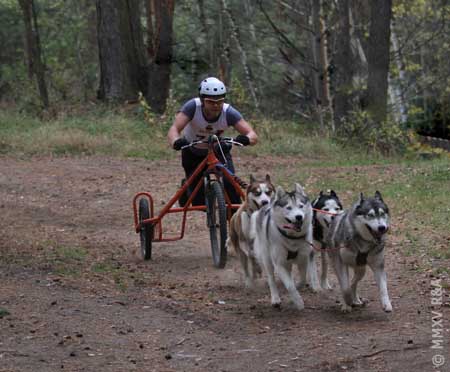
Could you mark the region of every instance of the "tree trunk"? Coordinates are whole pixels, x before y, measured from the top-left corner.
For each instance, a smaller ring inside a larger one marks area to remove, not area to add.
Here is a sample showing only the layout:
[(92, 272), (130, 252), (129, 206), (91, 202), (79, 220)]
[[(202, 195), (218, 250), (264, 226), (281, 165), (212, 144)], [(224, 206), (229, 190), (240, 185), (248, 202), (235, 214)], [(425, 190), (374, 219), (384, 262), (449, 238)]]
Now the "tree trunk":
[[(246, 16), (251, 38), (253, 44), (256, 49), (256, 54), (258, 63), (260, 67), (261, 74), (259, 77), (258, 81), (263, 81), (267, 80), (264, 57), (261, 49), (258, 44), (258, 40), (254, 23), (252, 20), (256, 12), (250, 0), (244, 0), (244, 7)], [(261, 84), (258, 84), (258, 89), (261, 93)]]
[(402, 61), (402, 57), (397, 36), (394, 30), (393, 23), (391, 26), (391, 38), (393, 49), (393, 53), (394, 59), (398, 72), (399, 76), (391, 84), (393, 92), (393, 101), (392, 99), (394, 113), (397, 121), (403, 124), (407, 122), (408, 116), (408, 111), (407, 106), (404, 95), (404, 86), (403, 84), (406, 80), (406, 74), (404, 66)]
[(97, 0), (96, 4), (97, 10), (97, 23), (99, 50), (100, 78), (100, 85), (98, 93), (99, 99), (110, 101), (137, 100), (138, 92), (146, 90), (145, 71), (143, 64), (143, 43), (139, 20), (139, 8), (134, 0), (117, 1), (113, 0)]
[(324, 18), (321, 11), (320, 18), (320, 35), (321, 35), (319, 48), (320, 54), (321, 81), (322, 87), (322, 106), (326, 117), (325, 118), (327, 122), (331, 124), (331, 128), (334, 133), (335, 128), (334, 121), (334, 115), (330, 91), (330, 75), (329, 71), (328, 50), (328, 32), (326, 31), (326, 27)]
[(311, 35), (311, 45), (313, 64), (312, 72), (313, 92), (313, 97), (314, 105), (316, 113), (316, 117), (319, 123), (320, 129), (322, 131), (324, 130), (324, 126), (322, 108), (322, 88), (320, 80), (320, 41), (321, 37), (320, 30), (320, 14), (321, 2), (320, 0), (316, 1), (313, 0), (311, 5), (311, 21), (314, 32)]
[(334, 131), (333, 112), (330, 96), (328, 64), (327, 35), (325, 28), (325, 22), (322, 15), (322, 0), (313, 0), (311, 5), (312, 13), (312, 23), (314, 32), (312, 36), (312, 45), (314, 65), (315, 67), (313, 73), (313, 83), (315, 92), (315, 104), (317, 112), (317, 116), (320, 124), (320, 128), (323, 130), (325, 126), (324, 122), (330, 120), (332, 130)]
[(218, 47), (215, 48), (218, 52), (216, 56), (216, 63), (214, 64), (218, 66), (219, 75), (219, 79), (223, 81), (226, 86), (231, 86), (232, 82), (232, 67), (231, 40), (227, 36), (230, 32), (224, 21), (223, 12), (219, 12), (219, 27), (217, 27), (217, 34), (215, 39), (214, 39)]
[(155, 18), (155, 14), (154, 1), (152, 0), (146, 0), (145, 3), (146, 14), (147, 30), (147, 55), (152, 59), (154, 58), (156, 46), (154, 45), (155, 41), (153, 18)]
[(256, 95), (255, 86), (250, 70), (248, 62), (247, 54), (244, 48), (240, 39), (239, 32), (237, 25), (234, 20), (233, 16), (229, 8), (226, 0), (221, 0), (222, 7), (231, 27), (231, 37), (235, 40), (238, 51), (241, 57), (241, 62), (243, 66), (245, 76), (247, 83), (255, 108), (259, 108), (259, 103)]
[(368, 72), (367, 110), (371, 115), (375, 122), (379, 123), (386, 120), (387, 112), (388, 79), (390, 55), (389, 51), (390, 47), (390, 26), (392, 10), (392, 0), (375, 0), (371, 2), (371, 20), (369, 34)]
[(173, 34), (174, 0), (147, 0), (153, 1), (154, 19), (152, 23), (153, 29), (151, 32), (153, 35), (153, 53), (150, 57), (151, 61), (148, 78), (148, 89), (146, 98), (153, 110), (159, 113), (165, 112), (167, 98), (169, 97), (170, 87), (170, 76), (172, 59), (173, 41)]
[(214, 54), (214, 42), (215, 44), (214, 32), (212, 32), (208, 26), (208, 20), (205, 13), (205, 6), (203, 0), (197, 0), (196, 4), (197, 4), (198, 15), (200, 23), (200, 35), (199, 35), (202, 39), (202, 44), (204, 44), (204, 48), (206, 56), (207, 66), (216, 66), (216, 62)]
[(49, 106), (49, 101), (47, 87), (45, 79), (45, 66), (41, 57), (41, 49), (39, 35), (38, 23), (33, 0), (19, 0), (19, 4), (22, 10), (25, 27), (25, 33), (26, 49), (28, 57), (28, 69), (30, 79), (34, 74), (36, 77), (39, 93), (43, 106), (46, 110)]
[(337, 30), (336, 41), (336, 47), (334, 80), (333, 86), (335, 87), (334, 100), (334, 119), (336, 130), (340, 127), (342, 121), (352, 109), (351, 103), (353, 87), (352, 83), (353, 75), (353, 71), (351, 47), (350, 7), (349, 0), (337, 0), (339, 22)]

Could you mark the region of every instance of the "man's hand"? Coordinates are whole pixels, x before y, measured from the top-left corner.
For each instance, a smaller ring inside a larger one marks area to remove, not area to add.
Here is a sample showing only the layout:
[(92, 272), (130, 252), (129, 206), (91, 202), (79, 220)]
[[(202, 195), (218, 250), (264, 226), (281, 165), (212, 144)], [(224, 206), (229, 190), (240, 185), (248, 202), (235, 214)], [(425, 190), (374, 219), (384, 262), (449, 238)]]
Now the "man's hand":
[(214, 144), (214, 151), (218, 154), (220, 154), (221, 153), (220, 148), (221, 148), (224, 153), (228, 153), (230, 152), (232, 148), (232, 144), (231, 143), (221, 142), (219, 148), (219, 144), (218, 143)]
[(178, 138), (178, 139), (174, 141), (173, 145), (173, 149), (175, 149), (177, 151), (181, 150), (181, 148), (190, 144), (190, 143), (187, 139), (182, 137), (183, 138)]
[(244, 146), (246, 146), (250, 144), (250, 140), (248, 136), (239, 134), (234, 140), (234, 141), (239, 143), (243, 145)]

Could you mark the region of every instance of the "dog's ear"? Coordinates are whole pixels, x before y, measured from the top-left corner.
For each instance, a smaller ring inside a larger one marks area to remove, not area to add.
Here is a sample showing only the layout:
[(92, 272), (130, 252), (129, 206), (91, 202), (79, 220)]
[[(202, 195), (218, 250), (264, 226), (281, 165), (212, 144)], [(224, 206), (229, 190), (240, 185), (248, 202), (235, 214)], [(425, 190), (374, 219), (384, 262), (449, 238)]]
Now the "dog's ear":
[(323, 196), (323, 192), (322, 189), (319, 193), (319, 197), (322, 197)]
[(357, 205), (357, 208), (359, 208), (362, 204), (364, 200), (364, 196), (362, 192), (361, 191)]
[(256, 180), (253, 175), (254, 174), (250, 174), (250, 183), (254, 183)]
[(375, 198), (381, 201), (382, 203), (383, 201), (381, 193), (377, 190), (375, 193)]
[(298, 183), (295, 183), (295, 192), (303, 196), (306, 196), (306, 194), (303, 187)]
[(334, 190), (330, 190), (330, 196), (337, 198), (338, 197)]
[(266, 175), (265, 179), (267, 183), (271, 183), (271, 179), (269, 174), (266, 174)]
[(286, 193), (284, 189), (280, 186), (277, 186), (276, 191), (276, 198), (279, 199), (283, 197)]

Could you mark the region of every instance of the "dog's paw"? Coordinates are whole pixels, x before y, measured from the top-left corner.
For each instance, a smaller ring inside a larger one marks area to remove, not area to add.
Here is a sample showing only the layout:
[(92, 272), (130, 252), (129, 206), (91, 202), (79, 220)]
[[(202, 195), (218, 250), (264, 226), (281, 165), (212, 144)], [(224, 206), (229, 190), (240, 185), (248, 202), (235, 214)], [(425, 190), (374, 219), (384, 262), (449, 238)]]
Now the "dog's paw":
[(388, 313), (392, 312), (392, 306), (390, 302), (387, 303), (383, 305), (383, 310)]
[(328, 281), (328, 280), (321, 282), (321, 288), (324, 290), (331, 290), (333, 289), (329, 282)]
[(352, 306), (350, 306), (345, 303), (344, 303), (342, 304), (341, 305), (341, 311), (344, 313), (350, 313), (352, 310)]
[(305, 302), (302, 301), (298, 302), (294, 303), (294, 304), (297, 309), (298, 310), (300, 311), (304, 309), (305, 308), (304, 303)]
[(271, 304), (274, 309), (281, 310), (281, 302), (277, 302), (275, 303), (271, 302), (273, 303)]
[(318, 285), (318, 283), (314, 285), (310, 285), (310, 289), (313, 293), (317, 293), (322, 291), (322, 287)]
[(369, 300), (367, 299), (358, 297), (355, 301), (354, 299), (352, 306), (359, 307), (365, 307), (369, 302)]
[(271, 303), (272, 307), (276, 308), (280, 308), (281, 306), (281, 300), (279, 296), (277, 295), (272, 295), (271, 298)]

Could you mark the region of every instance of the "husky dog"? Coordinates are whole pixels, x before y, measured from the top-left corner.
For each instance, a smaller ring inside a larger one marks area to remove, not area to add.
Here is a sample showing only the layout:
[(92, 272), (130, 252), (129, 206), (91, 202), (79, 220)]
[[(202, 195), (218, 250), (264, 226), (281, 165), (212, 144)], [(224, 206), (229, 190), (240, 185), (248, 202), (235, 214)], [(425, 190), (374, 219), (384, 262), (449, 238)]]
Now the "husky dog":
[[(380, 192), (376, 191), (374, 197), (365, 198), (361, 192), (359, 201), (351, 209), (336, 217), (331, 226), (328, 240), (329, 252), (341, 289), (344, 301), (342, 307), (342, 311), (350, 311), (352, 306), (359, 306), (364, 305), (366, 301), (362, 300), (357, 293), (358, 282), (364, 277), (367, 265), (371, 268), (379, 289), (382, 307), (385, 312), (391, 312), (392, 308), (388, 293), (386, 275), (384, 268), (384, 250), (386, 234), (389, 229), (389, 209), (383, 200)], [(348, 267), (354, 268), (354, 276), (350, 284)]]
[(322, 289), (331, 289), (331, 286), (328, 281), (328, 261), (326, 251), (327, 248), (326, 239), (328, 235), (330, 226), (336, 215), (342, 212), (343, 208), (338, 196), (333, 189), (328, 192), (330, 193), (324, 193), (320, 191), (319, 196), (312, 202), (313, 212), (313, 236), (316, 246), (322, 249), (321, 256), (321, 280), (320, 280)]
[(279, 307), (281, 302), (274, 275), (275, 270), (288, 292), (296, 307), (300, 310), (304, 308), (304, 302), (297, 289), (292, 276), (292, 267), (294, 263), (298, 266), (302, 282), (306, 282), (307, 277), (311, 278), (311, 286), (313, 290), (319, 290), (317, 274), (312, 252), (312, 209), (311, 204), (303, 189), (299, 184), (295, 184), (294, 192), (287, 192), (281, 187), (277, 187), (274, 199), (268, 208), (262, 209), (254, 213), (251, 218), (251, 235), (254, 240), (254, 249), (257, 259), (266, 275), (270, 289), (272, 306)]
[(245, 283), (247, 287), (252, 287), (256, 274), (260, 274), (261, 270), (256, 261), (249, 234), (250, 230), (250, 216), (256, 211), (268, 205), (275, 193), (275, 189), (272, 183), (269, 175), (266, 175), (265, 180), (258, 181), (250, 174), (250, 183), (246, 190), (246, 199), (240, 207), (232, 217), (230, 223), (230, 230), (227, 242), (228, 247), (233, 246), (240, 259), (241, 265), (243, 269), (245, 277)]

